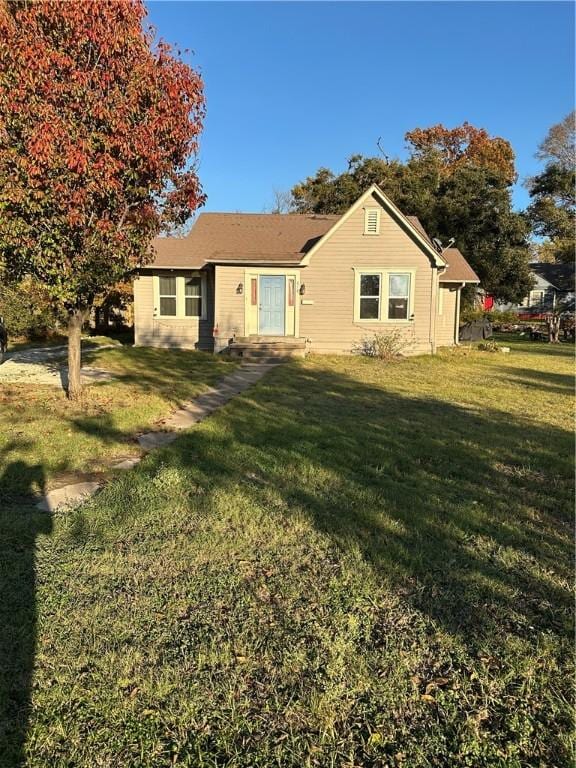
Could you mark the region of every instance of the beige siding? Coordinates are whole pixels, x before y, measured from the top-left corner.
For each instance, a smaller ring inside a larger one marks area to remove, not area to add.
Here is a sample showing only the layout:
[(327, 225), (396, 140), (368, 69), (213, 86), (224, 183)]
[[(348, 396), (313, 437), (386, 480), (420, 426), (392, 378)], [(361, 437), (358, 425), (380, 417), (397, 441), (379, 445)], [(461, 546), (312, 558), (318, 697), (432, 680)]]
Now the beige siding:
[[(438, 283), (438, 272), (408, 226), (395, 219), (384, 208), (380, 208), (380, 231), (378, 235), (364, 235), (364, 206), (360, 206), (310, 258), (309, 265), (282, 271), (296, 283), (296, 306), (288, 319), (286, 332), (308, 339), (310, 351), (324, 353), (349, 353), (363, 337), (398, 329), (406, 336), (406, 353), (431, 353), (438, 346), (453, 345), (455, 334), (458, 291)], [(145, 275), (135, 280), (135, 336), (137, 345), (196, 347), (220, 352), (235, 337), (255, 333), (254, 311), (250, 316), (247, 293), (250, 289), (250, 276), (266, 273), (278, 273), (279, 269), (219, 265), (208, 271), (207, 319), (155, 317), (153, 275)], [(361, 322), (355, 316), (355, 269), (404, 270), (411, 272), (413, 289), (410, 311), (413, 317), (410, 321)], [(369, 207), (380, 206), (373, 197), (365, 204)], [(442, 294), (442, 313), (439, 312), (438, 291)], [(298, 293), (299, 285), (305, 285), (303, 296)]]
[(230, 340), (235, 336), (245, 336), (245, 299), (243, 293), (238, 293), (238, 288), (240, 284), (244, 285), (245, 273), (245, 266), (215, 266), (215, 305), (214, 324), (218, 331), (215, 341), (215, 351), (219, 351), (227, 346)]
[[(144, 274), (134, 280), (134, 314), (135, 346), (175, 347), (212, 351), (213, 341), (212, 335), (214, 298), (213, 281), (213, 276), (210, 272), (206, 274), (205, 318), (157, 318), (154, 303), (154, 290), (153, 286), (154, 276), (150, 274)], [(175, 275), (186, 275), (186, 272), (170, 272)]]
[[(305, 286), (305, 300), (314, 304), (302, 304), (300, 308), (300, 335), (309, 338), (311, 350), (316, 352), (349, 353), (356, 341), (377, 332), (383, 333), (399, 327), (411, 344), (405, 351), (414, 353), (434, 351), (431, 336), (431, 298), (435, 291), (437, 275), (428, 257), (414, 240), (385, 210), (381, 210), (379, 235), (364, 235), (364, 209), (360, 206), (310, 259), (310, 264), (303, 271), (301, 278)], [(354, 322), (355, 267), (372, 267), (389, 269), (402, 268), (415, 270), (413, 321), (409, 323), (379, 322), (374, 323)], [(371, 207), (379, 205), (374, 199), (367, 204)]]
[(436, 320), (436, 337), (438, 346), (452, 346), (455, 342), (457, 299), (458, 293), (460, 289), (448, 284), (440, 284), (439, 289), (442, 295), (442, 298), (438, 306), (443, 310), (439, 312)]
[(134, 324), (135, 346), (149, 346), (152, 344), (153, 330), (153, 283), (151, 275), (143, 275), (135, 278), (133, 286), (134, 292)]

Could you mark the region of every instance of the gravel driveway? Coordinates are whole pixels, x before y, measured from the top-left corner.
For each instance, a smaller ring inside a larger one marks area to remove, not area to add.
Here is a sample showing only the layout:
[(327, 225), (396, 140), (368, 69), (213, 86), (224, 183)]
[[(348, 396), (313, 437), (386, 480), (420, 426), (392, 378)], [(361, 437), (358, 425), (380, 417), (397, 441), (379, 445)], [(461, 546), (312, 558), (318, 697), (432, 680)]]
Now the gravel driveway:
[[(67, 346), (57, 346), (55, 347), (39, 347), (13, 351), (6, 354), (5, 360), (0, 366), (0, 384), (30, 384), (56, 386), (66, 388), (68, 379), (67, 356)], [(113, 378), (110, 373), (102, 369), (87, 366), (82, 368), (82, 376), (85, 382), (109, 380)], [(103, 349), (116, 346), (110, 345), (87, 346), (88, 349)]]

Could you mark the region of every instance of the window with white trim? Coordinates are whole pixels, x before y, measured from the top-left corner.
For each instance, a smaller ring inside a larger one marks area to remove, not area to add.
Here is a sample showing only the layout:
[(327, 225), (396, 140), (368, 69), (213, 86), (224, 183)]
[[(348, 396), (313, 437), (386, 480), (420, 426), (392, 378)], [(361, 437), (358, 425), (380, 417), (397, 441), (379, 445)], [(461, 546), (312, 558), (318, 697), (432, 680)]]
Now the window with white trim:
[(530, 306), (535, 306), (544, 304), (544, 290), (533, 290), (530, 294)]
[(160, 316), (177, 316), (177, 278), (173, 276), (159, 276), (159, 294)]
[(362, 320), (374, 319), (378, 320), (380, 316), (381, 286), (381, 273), (373, 274), (360, 274), (360, 306), (359, 313)]
[(520, 306), (527, 308), (536, 306), (544, 303), (544, 290), (532, 290), (521, 302)]
[(154, 316), (165, 318), (205, 318), (205, 302), (206, 280), (204, 275), (191, 273), (187, 275), (159, 275), (154, 277)]
[(387, 269), (378, 270), (355, 268), (355, 320), (365, 322), (406, 322), (413, 319), (414, 284), (415, 270), (408, 271)]
[(390, 273), (388, 276), (389, 283), (388, 290), (388, 319), (403, 320), (408, 319), (408, 312), (410, 296), (410, 273)]
[(364, 234), (369, 235), (378, 235), (380, 228), (380, 208), (366, 208), (364, 212), (365, 213), (364, 220)]
[(202, 317), (202, 278), (196, 275), (195, 277), (185, 278), (185, 316), (190, 317)]

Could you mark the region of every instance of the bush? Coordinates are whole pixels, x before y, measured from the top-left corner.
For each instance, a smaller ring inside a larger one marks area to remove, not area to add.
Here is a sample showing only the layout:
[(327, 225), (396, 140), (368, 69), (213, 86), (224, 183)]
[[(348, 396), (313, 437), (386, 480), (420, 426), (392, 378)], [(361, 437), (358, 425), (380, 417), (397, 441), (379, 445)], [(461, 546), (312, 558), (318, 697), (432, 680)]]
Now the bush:
[(473, 308), (464, 308), (460, 314), (460, 323), (463, 324), (485, 319), (495, 325), (516, 324), (519, 322), (519, 316), (515, 311), (491, 310), (487, 311)]
[(18, 338), (27, 339), (43, 339), (58, 332), (62, 327), (62, 319), (53, 309), (47, 297), (42, 285), (30, 279), (26, 279), (17, 284), (10, 285), (0, 282), (0, 316), (3, 316), (8, 333), (10, 339)]
[(384, 360), (391, 360), (400, 357), (409, 347), (414, 342), (410, 339), (407, 339), (405, 333), (398, 329), (383, 333), (376, 333), (371, 336), (364, 336), (360, 342), (356, 342), (353, 346), (353, 353)]
[(497, 342), (491, 339), (478, 343), (477, 349), (481, 351), (492, 352), (497, 352), (500, 348)]

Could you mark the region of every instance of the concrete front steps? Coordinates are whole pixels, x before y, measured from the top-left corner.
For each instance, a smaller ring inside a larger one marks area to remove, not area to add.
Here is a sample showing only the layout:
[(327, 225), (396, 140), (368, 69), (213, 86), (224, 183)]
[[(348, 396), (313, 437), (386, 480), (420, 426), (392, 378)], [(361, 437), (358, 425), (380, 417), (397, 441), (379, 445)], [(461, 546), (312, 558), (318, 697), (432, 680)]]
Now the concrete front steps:
[(231, 357), (240, 357), (243, 361), (274, 362), (283, 362), (298, 357), (303, 358), (306, 353), (306, 343), (305, 338), (264, 336), (251, 336), (247, 337), (236, 337), (234, 341), (229, 344), (227, 350)]

